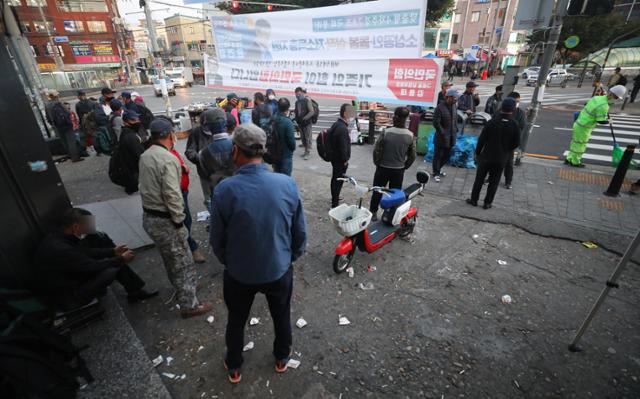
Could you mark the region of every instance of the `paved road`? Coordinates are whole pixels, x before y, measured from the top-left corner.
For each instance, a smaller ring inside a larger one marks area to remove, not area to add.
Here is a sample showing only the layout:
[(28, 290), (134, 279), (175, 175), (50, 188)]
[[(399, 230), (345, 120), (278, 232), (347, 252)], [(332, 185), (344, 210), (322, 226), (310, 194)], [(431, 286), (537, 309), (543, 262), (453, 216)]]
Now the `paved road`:
[[(568, 148), (571, 137), (572, 113), (580, 108), (591, 97), (591, 86), (589, 82), (581, 88), (577, 88), (575, 82), (571, 82), (567, 88), (551, 87), (546, 89), (543, 105), (529, 142), (527, 152), (535, 156), (551, 159), (561, 159)], [(609, 164), (611, 151), (613, 142), (609, 130), (605, 128), (596, 128), (584, 158), (585, 162), (595, 164)], [(226, 92), (206, 88), (202, 86), (196, 86), (189, 88), (176, 88), (176, 95), (170, 98), (174, 110), (194, 102), (212, 101), (217, 97), (225, 96)], [(637, 143), (640, 136), (639, 117), (620, 114), (614, 117), (617, 141), (622, 145)], [(321, 98), (317, 100), (321, 108), (321, 113), (318, 124), (314, 126), (314, 132), (318, 132), (329, 127), (336, 120), (342, 100)], [(154, 96), (152, 87), (147, 86), (137, 89), (153, 112), (160, 112), (165, 108), (162, 99)], [(478, 91), (481, 97), (481, 107), (494, 90), (495, 86), (502, 82), (497, 80), (479, 81)], [(535, 88), (519, 85), (516, 89), (521, 95), (523, 108), (530, 103)], [(465, 80), (456, 79), (453, 87), (464, 91)], [(238, 95), (252, 97), (252, 92), (237, 92)]]

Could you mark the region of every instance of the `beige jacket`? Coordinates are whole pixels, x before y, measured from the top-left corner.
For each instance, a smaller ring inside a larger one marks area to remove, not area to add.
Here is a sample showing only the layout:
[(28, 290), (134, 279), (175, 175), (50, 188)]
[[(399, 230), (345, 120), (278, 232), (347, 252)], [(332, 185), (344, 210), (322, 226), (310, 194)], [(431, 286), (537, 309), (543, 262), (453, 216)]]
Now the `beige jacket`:
[(181, 223), (185, 220), (184, 202), (180, 188), (181, 168), (178, 159), (164, 147), (159, 145), (153, 145), (143, 153), (140, 159), (139, 166), (139, 190), (141, 195), (143, 208), (170, 213), (173, 223)]

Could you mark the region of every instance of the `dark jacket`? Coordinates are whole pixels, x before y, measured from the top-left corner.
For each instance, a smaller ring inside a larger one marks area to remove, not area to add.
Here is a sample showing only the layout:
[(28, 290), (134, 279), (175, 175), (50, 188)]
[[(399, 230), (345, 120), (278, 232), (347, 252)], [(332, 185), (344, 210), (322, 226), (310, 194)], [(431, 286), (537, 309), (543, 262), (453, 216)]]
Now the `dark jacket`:
[(47, 112), (47, 116), (50, 123), (54, 126), (56, 130), (59, 134), (73, 130), (73, 125), (70, 113), (64, 105), (59, 101), (56, 100), (49, 103), (49, 108), (46, 108)]
[(349, 134), (347, 122), (340, 117), (332, 126), (330, 129), (330, 135), (332, 155), (332, 164), (343, 164), (350, 160), (351, 150), (351, 142)]
[(450, 105), (445, 102), (438, 104), (434, 112), (434, 116), (433, 125), (435, 129), (434, 142), (435, 146), (447, 149), (455, 146), (456, 142), (458, 128), (457, 121), (457, 107), (454, 103)]
[(480, 100), (478, 95), (474, 93), (474, 94), (465, 91), (460, 97), (458, 101), (458, 110), (465, 111), (469, 110), (474, 113), (476, 112), (476, 107), (480, 104)]
[[(517, 108), (516, 108), (515, 112), (512, 117), (518, 126), (521, 132), (524, 131), (526, 124), (526, 116), (524, 110), (519, 107)], [(499, 117), (501, 113), (500, 112), (502, 104), (502, 102), (500, 102), (496, 108), (495, 112), (493, 113), (492, 118), (497, 118)]]
[(386, 129), (380, 136), (376, 142), (373, 153), (374, 165), (390, 169), (407, 169), (414, 163), (416, 156), (416, 152), (413, 133), (409, 130), (404, 128), (391, 127)]
[(113, 248), (88, 248), (82, 245), (80, 240), (74, 236), (65, 235), (60, 232), (46, 236), (36, 251), (35, 259), (36, 273), (38, 281), (37, 285), (43, 293), (54, 295), (70, 294), (82, 284), (86, 279), (107, 268), (120, 266), (124, 260), (120, 257), (114, 255)]
[(87, 114), (93, 110), (93, 106), (94, 106), (92, 101), (88, 99), (83, 99), (85, 100), (80, 100), (75, 106), (76, 113), (78, 117), (80, 123), (82, 123), (83, 117)]
[(134, 176), (136, 180), (139, 172), (139, 163), (140, 157), (144, 151), (144, 147), (140, 135), (130, 127), (125, 125), (122, 128), (119, 140), (118, 149), (120, 153), (121, 160), (129, 172)]
[(235, 171), (235, 167), (231, 158), (232, 146), (232, 141), (227, 133), (219, 133), (212, 136), (212, 142), (201, 152), (199, 157), (200, 161), (198, 165), (203, 174), (201, 176), (208, 179), (214, 186), (223, 179), (232, 175)]
[(445, 95), (441, 90), (440, 92), (438, 92), (437, 102), (436, 106), (437, 105), (445, 101)]
[(485, 105), (484, 112), (488, 113), (488, 114), (492, 115), (498, 111), (499, 110), (498, 105), (501, 103), (502, 99), (502, 94), (498, 95), (499, 94), (494, 94), (488, 98), (486, 103)]
[(270, 118), (272, 115), (271, 108), (265, 104), (255, 105), (254, 107), (251, 114), (252, 121), (255, 125), (260, 126), (260, 119), (263, 118)]
[(196, 165), (199, 177), (207, 178), (207, 172), (202, 169), (199, 158), (199, 153), (208, 147), (213, 140), (213, 134), (205, 133), (201, 126), (196, 126), (189, 130), (189, 135), (185, 151), (186, 158), (191, 162)]
[(287, 159), (291, 158), (296, 147), (295, 136), (295, 129), (293, 123), (289, 117), (281, 113), (279, 113), (274, 116), (275, 126), (275, 130), (278, 136), (278, 140), (281, 144), (282, 152), (281, 159)]
[(502, 114), (500, 117), (490, 120), (483, 129), (478, 139), (476, 150), (476, 155), (480, 160), (488, 163), (505, 164), (513, 150), (519, 146), (520, 142), (520, 130), (514, 120), (508, 115)]
[(314, 114), (314, 110), (312, 102), (310, 98), (304, 95), (304, 98), (296, 101), (295, 106), (295, 115), (296, 121), (300, 127), (306, 126), (312, 123), (311, 120)]
[(102, 104), (100, 102), (97, 102), (93, 103), (93, 109), (95, 117), (96, 124), (100, 127), (106, 127), (109, 120), (108, 117), (104, 111)]

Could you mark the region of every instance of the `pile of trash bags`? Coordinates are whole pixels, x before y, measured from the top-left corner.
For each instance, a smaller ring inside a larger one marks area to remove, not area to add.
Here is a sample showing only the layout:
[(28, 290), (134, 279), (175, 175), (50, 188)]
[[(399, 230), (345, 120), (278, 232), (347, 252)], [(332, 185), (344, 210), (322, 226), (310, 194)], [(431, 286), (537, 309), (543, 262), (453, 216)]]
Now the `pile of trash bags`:
[[(456, 143), (452, 150), (448, 165), (450, 165), (458, 167), (472, 169), (477, 167), (474, 159), (474, 155), (477, 145), (478, 137), (474, 135), (467, 135), (463, 134), (457, 136)], [(434, 146), (433, 142), (435, 133), (429, 136), (427, 149), (427, 153), (424, 157), (424, 160), (428, 162), (433, 162)]]

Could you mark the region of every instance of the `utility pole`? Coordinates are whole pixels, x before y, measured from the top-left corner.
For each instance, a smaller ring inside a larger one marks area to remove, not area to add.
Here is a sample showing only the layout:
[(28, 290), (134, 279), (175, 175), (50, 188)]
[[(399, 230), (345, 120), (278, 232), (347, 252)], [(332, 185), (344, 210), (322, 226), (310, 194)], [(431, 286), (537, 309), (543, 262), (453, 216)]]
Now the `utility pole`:
[(166, 83), (163, 61), (159, 55), (159, 51), (154, 21), (152, 18), (152, 13), (148, 1), (144, 0), (140, 0), (140, 4), (144, 9), (147, 28), (152, 49), (152, 59), (154, 64), (154, 68), (158, 70), (158, 75), (163, 99), (165, 103), (165, 112), (168, 117), (172, 117), (172, 110), (167, 88)]
[(489, 45), (489, 53), (487, 56), (487, 63), (486, 67), (488, 68), (490, 56), (492, 55), (493, 51), (493, 40), (497, 25), (498, 15), (499, 17), (499, 12), (501, 4), (501, 0), (498, 0), (493, 26), (492, 30), (490, 34)]
[(40, 16), (45, 27), (45, 30), (50, 44), (52, 48), (54, 61), (56, 65), (56, 70), (62, 71), (64, 67), (64, 63), (59, 54), (57, 45), (54, 40), (49, 27), (48, 22), (45, 16), (42, 6), (42, 2), (40, 0), (37, 7), (39, 11)]
[(569, 0), (556, 0), (554, 13), (551, 19), (551, 27), (548, 41), (543, 55), (543, 59), (538, 76), (538, 80), (533, 94), (532, 101), (526, 112), (527, 116), (527, 122), (523, 133), (520, 147), (522, 152), (519, 155), (516, 161), (516, 165), (520, 164), (520, 160), (524, 155), (528, 141), (533, 129), (543, 98), (548, 74), (552, 64), (562, 27), (562, 19), (566, 14)]

